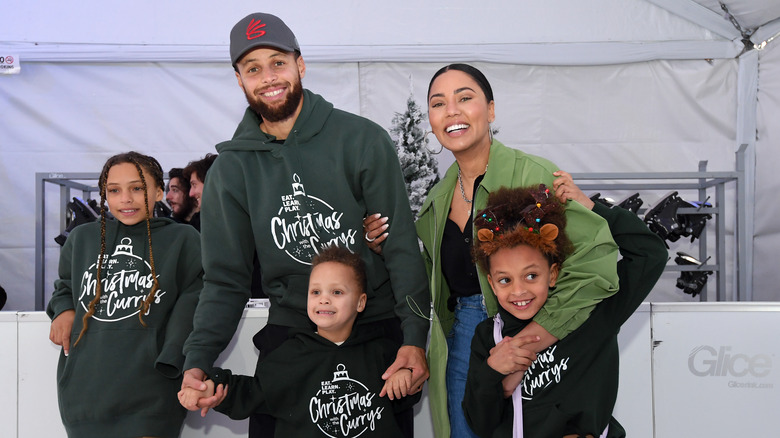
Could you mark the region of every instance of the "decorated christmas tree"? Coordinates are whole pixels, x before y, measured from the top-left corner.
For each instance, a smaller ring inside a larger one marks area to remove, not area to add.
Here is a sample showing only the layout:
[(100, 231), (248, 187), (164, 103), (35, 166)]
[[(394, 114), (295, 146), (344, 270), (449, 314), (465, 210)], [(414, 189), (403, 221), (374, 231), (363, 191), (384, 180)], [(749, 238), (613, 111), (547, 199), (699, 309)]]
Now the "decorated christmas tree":
[(416, 215), (420, 210), (428, 192), (439, 181), (438, 166), (437, 161), (427, 147), (429, 141), (420, 125), (425, 120), (425, 115), (415, 101), (411, 94), (407, 101), (406, 111), (402, 113), (396, 113), (392, 121), (393, 126), (390, 130), (391, 135), (394, 139), (412, 211)]

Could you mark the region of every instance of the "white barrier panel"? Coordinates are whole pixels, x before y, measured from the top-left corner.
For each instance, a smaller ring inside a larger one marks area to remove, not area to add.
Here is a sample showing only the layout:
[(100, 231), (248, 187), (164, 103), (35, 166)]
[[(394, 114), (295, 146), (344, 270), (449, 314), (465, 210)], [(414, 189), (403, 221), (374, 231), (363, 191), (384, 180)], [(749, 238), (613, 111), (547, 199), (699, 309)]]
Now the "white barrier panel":
[[(49, 341), (50, 320), (44, 312), (0, 312), (0, 386), (5, 394), (0, 400), (0, 438), (14, 438), (66, 437), (58, 409), (56, 387), (56, 371), (60, 348)], [(253, 335), (267, 322), (268, 309), (246, 309), (235, 336), (218, 360), (219, 364), (237, 373), (250, 375), (254, 373), (257, 356), (252, 340)], [(190, 412), (185, 421), (181, 436), (185, 438), (230, 438), (247, 436), (248, 420), (235, 421), (220, 413), (210, 412), (204, 419), (196, 412)], [(415, 436), (423, 438), (433, 436), (427, 397), (415, 407)]]
[(651, 307), (649, 303), (643, 303), (637, 310), (623, 325), (618, 337), (620, 352), (620, 367), (618, 396), (613, 415), (625, 429), (628, 437), (635, 438), (653, 438), (652, 396), (651, 361)]
[(702, 303), (680, 305), (670, 304), (652, 305), (654, 398), (656, 436), (665, 438), (698, 436), (741, 437), (778, 436), (780, 432), (780, 374), (777, 369), (780, 346), (777, 337), (780, 332), (780, 303)]
[(51, 321), (44, 312), (18, 313), (18, 426), (18, 437), (65, 437), (66, 433), (59, 414), (56, 385), (56, 370), (61, 348), (48, 341)]
[[(251, 338), (267, 323), (268, 309), (246, 309), (236, 333), (228, 347), (222, 353), (218, 359), (217, 365), (238, 374), (253, 375), (257, 359), (257, 352)], [(247, 437), (248, 425), (248, 420), (236, 421), (220, 413), (214, 412), (209, 412), (206, 417), (201, 417), (199, 412), (189, 412), (186, 418), (181, 436), (186, 438), (215, 437)]]
[[(711, 436), (773, 436), (780, 428), (780, 416), (775, 412), (780, 405), (778, 374), (776, 366), (780, 345), (773, 337), (780, 332), (780, 303), (681, 303), (677, 304), (643, 304), (622, 328), (619, 338), (621, 357), (620, 389), (614, 414), (632, 438)], [(57, 406), (55, 376), (59, 348), (48, 340), (50, 321), (43, 312), (16, 313), (0, 311), (0, 382), (4, 395), (0, 400), (0, 420), (3, 438), (65, 437)], [(257, 354), (250, 338), (267, 322), (267, 309), (250, 309), (245, 312), (235, 337), (220, 359), (221, 363), (239, 373), (253, 374)], [(247, 421), (237, 422), (217, 413), (210, 413), (202, 420), (197, 413), (189, 413), (181, 437), (233, 438), (246, 436)], [(427, 396), (415, 412), (416, 438), (433, 437)]]
[(17, 346), (17, 316), (15, 312), (0, 312), (0, 386), (3, 394), (0, 398), (0, 427), (4, 436), (17, 437), (17, 409), (18, 379), (17, 375), (18, 371), (17, 365), (18, 361)]

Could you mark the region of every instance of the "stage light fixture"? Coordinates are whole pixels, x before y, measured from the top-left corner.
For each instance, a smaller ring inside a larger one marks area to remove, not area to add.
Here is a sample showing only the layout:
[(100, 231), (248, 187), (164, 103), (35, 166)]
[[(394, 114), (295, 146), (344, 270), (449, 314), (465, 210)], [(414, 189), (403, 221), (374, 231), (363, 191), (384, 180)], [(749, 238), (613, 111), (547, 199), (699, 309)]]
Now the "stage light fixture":
[[(681, 235), (686, 237), (690, 235), (692, 243), (697, 238), (699, 238), (705, 227), (706, 221), (712, 218), (711, 214), (703, 213), (683, 213), (678, 215), (682, 226), (681, 231)], [(685, 206), (699, 210), (702, 208), (710, 208), (713, 206), (706, 202), (695, 202), (682, 201), (689, 205)]]
[(153, 215), (155, 217), (171, 217), (172, 210), (165, 202), (161, 201), (157, 201), (154, 206)]
[(590, 196), (590, 200), (594, 202), (595, 203), (597, 202), (611, 208), (614, 204), (614, 200), (610, 198), (602, 197), (601, 198), (601, 194), (597, 192)]
[(644, 220), (648, 227), (652, 231), (662, 238), (667, 247), (666, 240), (674, 242), (679, 239), (679, 235), (676, 231), (681, 227), (677, 215), (677, 210), (682, 200), (678, 195), (678, 192), (674, 191), (661, 200), (646, 213)]
[(704, 229), (707, 220), (713, 217), (707, 213), (678, 213), (678, 209), (683, 208), (690, 208), (699, 209), (712, 206), (706, 202), (689, 202), (684, 200), (678, 196), (678, 192), (674, 191), (669, 194), (648, 211), (644, 219), (649, 228), (663, 239), (672, 242), (678, 241), (680, 237), (691, 237), (691, 243), (700, 236)]
[[(689, 294), (693, 297), (697, 296), (702, 290), (706, 284), (709, 275), (713, 273), (712, 271), (694, 270), (692, 271), (681, 271), (681, 275), (676, 282), (676, 287), (683, 290), (684, 293)], [(700, 267), (704, 264), (694, 257), (684, 252), (677, 252), (677, 256), (675, 259), (675, 263), (679, 265), (686, 266), (694, 265)]]
[(644, 204), (643, 200), (639, 198), (639, 193), (635, 193), (617, 204), (618, 207), (626, 209), (631, 211), (637, 215), (639, 208)]
[(86, 223), (92, 222), (100, 218), (99, 209), (95, 200), (86, 201), (78, 197), (74, 197), (72, 202), (69, 202), (66, 206), (66, 228), (62, 233), (54, 238), (55, 242), (62, 246), (65, 242), (70, 232), (77, 226)]

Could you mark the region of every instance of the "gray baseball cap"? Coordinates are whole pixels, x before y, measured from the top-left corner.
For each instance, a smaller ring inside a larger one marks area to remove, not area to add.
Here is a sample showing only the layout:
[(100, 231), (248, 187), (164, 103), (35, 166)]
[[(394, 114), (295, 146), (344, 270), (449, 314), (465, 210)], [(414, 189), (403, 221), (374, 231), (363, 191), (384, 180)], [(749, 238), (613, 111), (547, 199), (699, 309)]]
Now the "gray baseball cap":
[(230, 35), (230, 51), (231, 61), (234, 67), (239, 59), (246, 53), (254, 48), (266, 46), (289, 52), (296, 52), (300, 54), (300, 47), (294, 34), (281, 19), (271, 14), (263, 13), (253, 13), (240, 20), (232, 29)]

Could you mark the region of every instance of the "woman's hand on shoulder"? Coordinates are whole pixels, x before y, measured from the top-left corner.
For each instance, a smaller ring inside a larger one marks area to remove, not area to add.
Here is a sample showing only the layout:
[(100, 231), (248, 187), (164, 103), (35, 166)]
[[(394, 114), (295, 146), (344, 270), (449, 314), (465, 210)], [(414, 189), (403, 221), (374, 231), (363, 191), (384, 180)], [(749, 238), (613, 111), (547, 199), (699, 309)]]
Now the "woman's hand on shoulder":
[(569, 200), (573, 200), (578, 202), (590, 210), (592, 210), (595, 203), (581, 191), (581, 189), (574, 183), (570, 174), (562, 170), (558, 170), (552, 174), (557, 177), (553, 183), (553, 188), (556, 196), (560, 201), (564, 203)]

